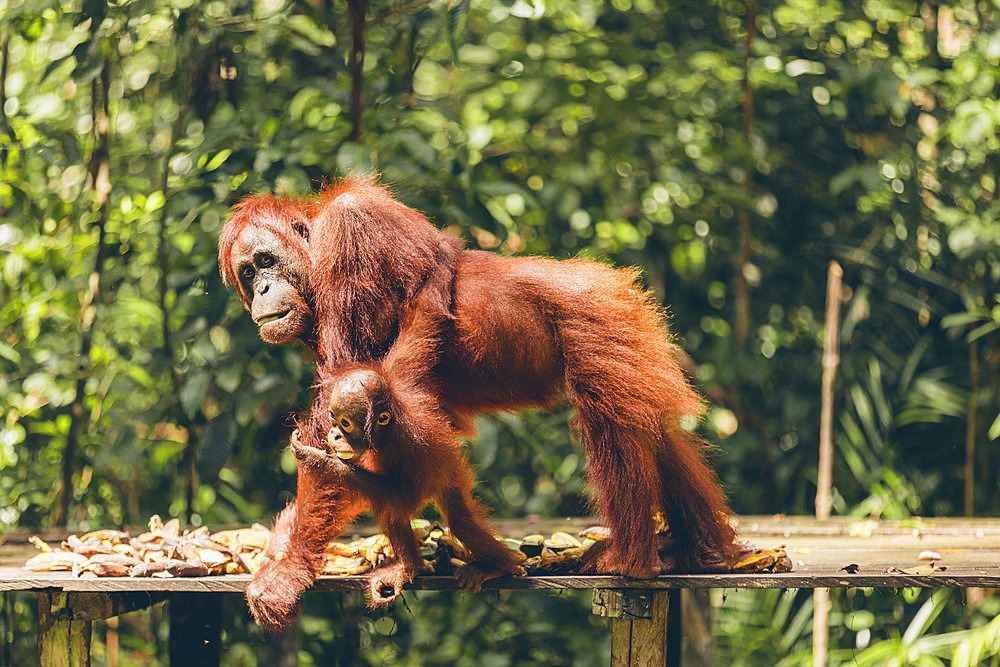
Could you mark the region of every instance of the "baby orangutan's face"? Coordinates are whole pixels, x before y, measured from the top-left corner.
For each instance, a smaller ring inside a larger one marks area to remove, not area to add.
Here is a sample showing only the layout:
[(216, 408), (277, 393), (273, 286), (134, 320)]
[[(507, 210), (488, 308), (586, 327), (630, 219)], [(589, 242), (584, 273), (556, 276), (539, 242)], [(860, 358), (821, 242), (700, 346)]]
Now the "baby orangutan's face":
[(328, 443), (330, 451), (342, 460), (350, 460), (370, 449), (378, 449), (392, 419), (388, 406), (388, 386), (383, 376), (369, 368), (348, 371), (335, 382), (330, 398), (330, 414), (332, 426), (328, 434)]

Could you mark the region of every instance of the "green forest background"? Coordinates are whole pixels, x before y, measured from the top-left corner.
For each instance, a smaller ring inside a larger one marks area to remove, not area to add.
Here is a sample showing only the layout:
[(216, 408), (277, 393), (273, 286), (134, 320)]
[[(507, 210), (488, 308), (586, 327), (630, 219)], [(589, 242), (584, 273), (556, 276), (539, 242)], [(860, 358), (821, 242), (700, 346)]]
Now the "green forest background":
[[(841, 355), (835, 407), (834, 513), (858, 518), (1000, 514), (1000, 223), (1000, 101), (1000, 4), (995, 0), (675, 0), (346, 0), (118, 0), (6, 0), (0, 17), (0, 532), (143, 525), (152, 512), (214, 527), (270, 521), (294, 491), (295, 462), (286, 448), (292, 414), (306, 406), (312, 371), (301, 348), (269, 348), (219, 275), (215, 244), (230, 207), (249, 192), (303, 195), (337, 174), (376, 170), (400, 199), (466, 240), (467, 247), (636, 264), (669, 309), (691, 374), (713, 405), (703, 431), (720, 448), (714, 460), (738, 513), (812, 514), (815, 492), (826, 271), (831, 259), (843, 265)], [(610, 639), (585, 593), (413, 594), (387, 612), (360, 614), (336, 595), (306, 596), (299, 637), (302, 665), (359, 659), (365, 664), (606, 664)], [(1000, 653), (1000, 599), (967, 606), (962, 591), (856, 591), (833, 591), (831, 661), (855, 664), (938, 664)], [(477, 490), (498, 517), (573, 515), (585, 506), (583, 451), (570, 442), (565, 412), (484, 419), (468, 452), (481, 480)], [(812, 599), (806, 591), (730, 591), (716, 598), (716, 660), (733, 665), (810, 664)], [(121, 664), (165, 661), (165, 625), (161, 609), (121, 619)], [(33, 597), (6, 595), (2, 609), (3, 653), (10, 664), (33, 664)], [(266, 664), (262, 635), (234, 595), (225, 613), (225, 664)], [(100, 628), (95, 634), (95, 661), (108, 662)]]

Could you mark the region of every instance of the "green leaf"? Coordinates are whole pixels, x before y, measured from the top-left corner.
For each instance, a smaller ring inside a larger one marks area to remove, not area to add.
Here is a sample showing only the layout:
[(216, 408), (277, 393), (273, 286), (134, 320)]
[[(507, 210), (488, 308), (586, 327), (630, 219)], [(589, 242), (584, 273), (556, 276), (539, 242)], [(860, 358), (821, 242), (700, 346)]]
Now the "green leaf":
[(950, 314), (943, 317), (941, 321), (941, 327), (945, 329), (960, 326), (964, 326), (983, 320), (983, 315), (970, 312), (959, 312)]
[(144, 211), (148, 213), (154, 212), (163, 206), (166, 200), (163, 191), (158, 190), (149, 194), (144, 204)]
[(22, 358), (20, 353), (12, 347), (0, 341), (0, 356), (16, 364), (20, 363)]
[(236, 440), (238, 432), (236, 421), (230, 413), (222, 413), (211, 420), (205, 427), (202, 432), (197, 451), (197, 464), (200, 476), (204, 482), (214, 480), (232, 453)]
[(1000, 413), (998, 415), (991, 425), (988, 431), (988, 436), (991, 440), (995, 440), (1000, 437)]
[(1000, 322), (993, 322), (991, 321), (978, 327), (969, 333), (967, 340), (969, 342), (976, 340), (1000, 328)]
[(180, 392), (180, 403), (185, 413), (189, 418), (193, 418), (199, 411), (202, 403), (206, 395), (211, 379), (208, 373), (204, 371), (195, 371), (187, 377), (185, 382)]
[(229, 158), (232, 153), (232, 149), (223, 149), (216, 154), (207, 164), (205, 167), (205, 171), (210, 172), (218, 168)]
[(263, 394), (252, 394), (236, 397), (235, 414), (237, 422), (240, 426), (247, 426), (264, 403), (267, 397)]
[(136, 364), (130, 364), (127, 369), (128, 376), (147, 389), (153, 390), (155, 383), (153, 378), (146, 369)]
[(219, 369), (216, 376), (216, 385), (228, 393), (234, 393), (239, 387), (242, 377), (243, 366), (233, 364)]
[(459, 0), (450, 6), (447, 14), (448, 32), (449, 43), (451, 47), (453, 56), (457, 58), (465, 33), (468, 14), (471, 4), (471, 0)]
[(303, 13), (291, 15), (287, 19), (287, 25), (308, 39), (315, 44), (320, 46), (329, 48), (336, 45), (336, 38), (333, 32), (317, 25), (312, 18)]
[(307, 86), (297, 92), (292, 100), (289, 104), (288, 110), (289, 116), (293, 119), (297, 120), (302, 118), (306, 110), (319, 98), (320, 94), (318, 88)]

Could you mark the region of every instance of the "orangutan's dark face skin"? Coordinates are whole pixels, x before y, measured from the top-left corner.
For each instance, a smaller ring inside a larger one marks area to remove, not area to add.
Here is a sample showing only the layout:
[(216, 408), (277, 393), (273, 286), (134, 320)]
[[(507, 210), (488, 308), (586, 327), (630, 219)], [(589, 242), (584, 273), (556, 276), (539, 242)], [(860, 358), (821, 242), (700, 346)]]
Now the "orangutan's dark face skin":
[(389, 430), (392, 419), (387, 400), (389, 389), (384, 377), (370, 370), (350, 371), (337, 381), (331, 391), (330, 406), (331, 428), (328, 435), (328, 443), (331, 453), (344, 460), (349, 460), (371, 448), (377, 451)]
[(254, 322), (258, 325), (261, 338), (271, 344), (285, 344), (310, 332), (313, 322), (313, 312), (308, 300), (308, 260), (296, 249), (283, 242), (278, 235), (264, 227), (248, 226), (241, 232), (233, 246), (230, 259), (239, 281), (238, 288)]

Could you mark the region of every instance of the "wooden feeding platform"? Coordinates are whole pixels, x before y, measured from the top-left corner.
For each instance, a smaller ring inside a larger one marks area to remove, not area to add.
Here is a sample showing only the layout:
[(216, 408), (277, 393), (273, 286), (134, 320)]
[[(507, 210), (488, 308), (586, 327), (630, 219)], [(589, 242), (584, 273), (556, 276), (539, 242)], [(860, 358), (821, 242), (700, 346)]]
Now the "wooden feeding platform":
[[(678, 594), (681, 589), (716, 588), (828, 588), (851, 587), (900, 588), (907, 587), (1000, 588), (1000, 519), (927, 518), (902, 521), (854, 521), (838, 518), (821, 521), (806, 517), (744, 516), (739, 519), (739, 536), (758, 547), (785, 546), (794, 568), (788, 573), (665, 575), (646, 581), (613, 576), (558, 575), (506, 577), (486, 582), (487, 590), (594, 589), (594, 613), (611, 619), (612, 665), (680, 664), (680, 640), (684, 626)], [(0, 591), (37, 592), (39, 599), (39, 661), (45, 665), (88, 665), (91, 623), (167, 600), (171, 602), (171, 663), (188, 666), (218, 663), (220, 594), (242, 594), (252, 577), (246, 574), (203, 577), (147, 578), (75, 576), (68, 572), (27, 572), (20, 567), (35, 550), (25, 542), (11, 540), (0, 546)], [(557, 520), (496, 522), (503, 536), (516, 537), (559, 530), (572, 532), (593, 524), (593, 518)], [(366, 578), (362, 576), (322, 576), (311, 589), (319, 591), (366, 590)], [(414, 590), (456, 590), (453, 577), (420, 576), (406, 588)]]

